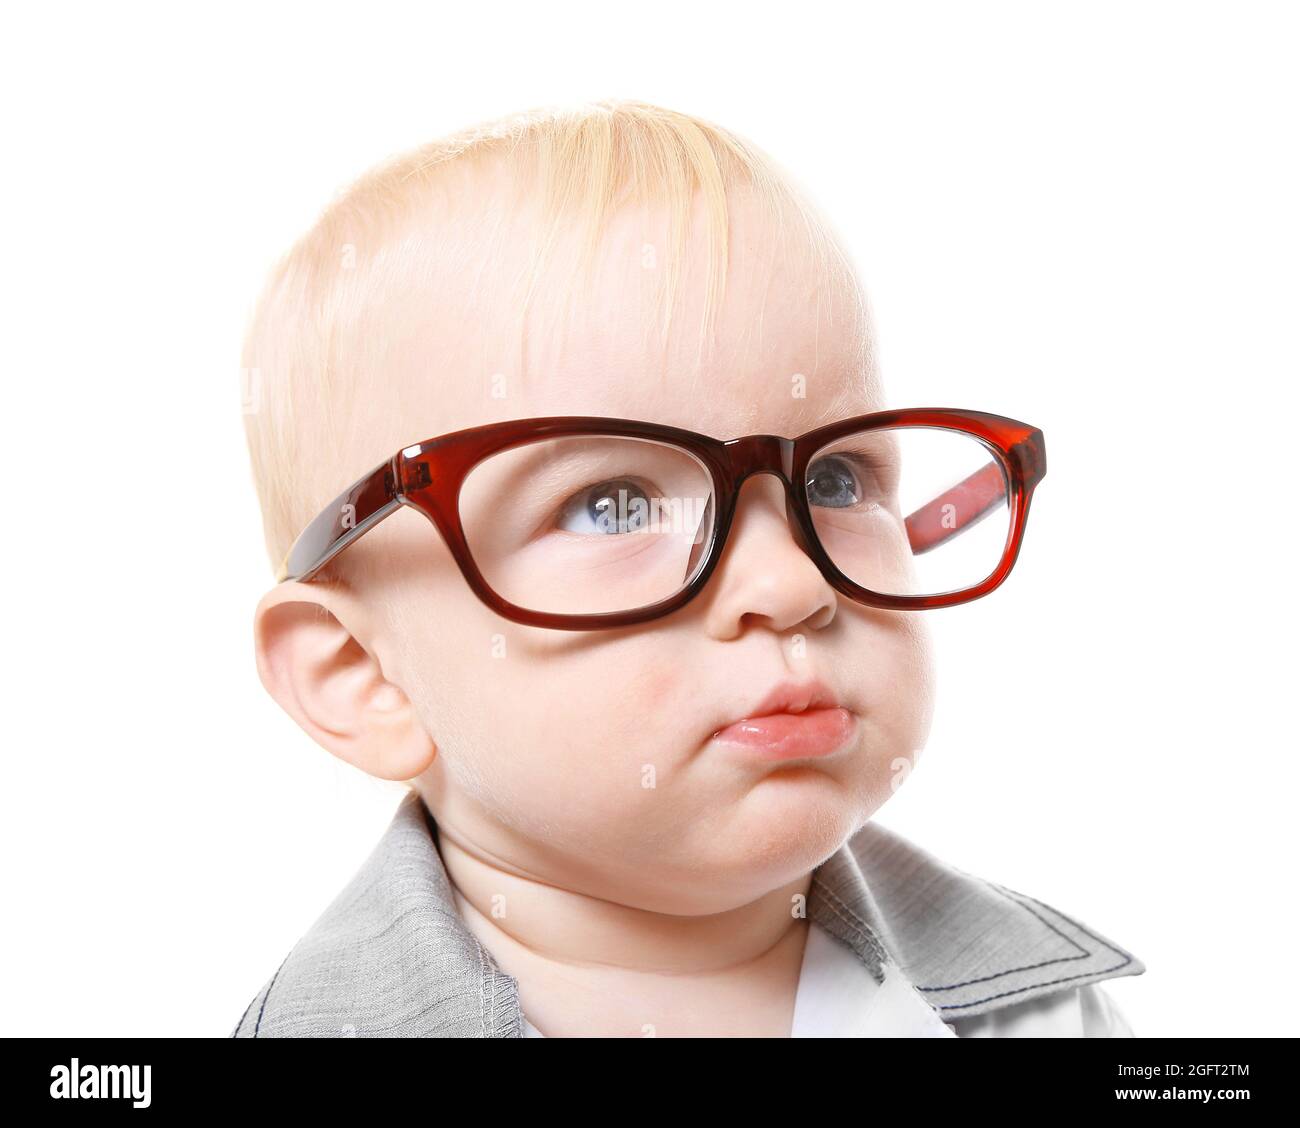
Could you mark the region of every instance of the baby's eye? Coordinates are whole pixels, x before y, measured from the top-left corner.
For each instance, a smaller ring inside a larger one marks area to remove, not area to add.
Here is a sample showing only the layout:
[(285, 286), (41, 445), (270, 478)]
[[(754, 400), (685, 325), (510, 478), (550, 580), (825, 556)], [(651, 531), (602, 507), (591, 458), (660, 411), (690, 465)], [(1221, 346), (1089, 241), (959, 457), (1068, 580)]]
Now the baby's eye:
[(810, 467), (806, 484), (807, 497), (810, 505), (831, 508), (844, 508), (858, 503), (862, 496), (862, 489), (858, 475), (852, 462), (845, 457), (829, 456), (819, 460)]
[(612, 479), (595, 485), (577, 493), (563, 505), (558, 520), (559, 527), (567, 531), (582, 534), (611, 535), (638, 532), (650, 522), (652, 502), (650, 494), (632, 479)]

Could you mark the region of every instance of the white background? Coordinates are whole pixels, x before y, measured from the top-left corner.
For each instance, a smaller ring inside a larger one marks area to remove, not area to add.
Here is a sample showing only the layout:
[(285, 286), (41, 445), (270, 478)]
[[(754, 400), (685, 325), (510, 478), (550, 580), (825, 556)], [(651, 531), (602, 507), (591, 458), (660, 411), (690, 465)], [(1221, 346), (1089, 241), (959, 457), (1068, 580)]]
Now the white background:
[(793, 171), (843, 231), (874, 302), (890, 406), (974, 406), (1031, 421), (1045, 431), (1050, 459), (1015, 575), (989, 599), (935, 614), (942, 679), (933, 737), (915, 775), (877, 818), (946, 860), (1053, 904), (1138, 954), (1148, 973), (1107, 983), (1139, 1035), (1291, 1034), (1283, 992), (1294, 962), (1297, 761), (1295, 633), (1298, 325), (1297, 33), (1294, 4), (1092, 3), (701, 4), (277, 5), (49, 5), (4, 19), (4, 469), (9, 514), (4, 551), (5, 677), (0, 1034), (227, 1035), (247, 1003), (377, 842), (400, 791), (335, 764), (264, 695), (252, 664), (251, 611), (270, 579), (240, 425), (240, 334), (266, 270), (339, 188), (380, 158), (487, 117), (557, 101), (625, 95), (697, 114), (747, 135)]

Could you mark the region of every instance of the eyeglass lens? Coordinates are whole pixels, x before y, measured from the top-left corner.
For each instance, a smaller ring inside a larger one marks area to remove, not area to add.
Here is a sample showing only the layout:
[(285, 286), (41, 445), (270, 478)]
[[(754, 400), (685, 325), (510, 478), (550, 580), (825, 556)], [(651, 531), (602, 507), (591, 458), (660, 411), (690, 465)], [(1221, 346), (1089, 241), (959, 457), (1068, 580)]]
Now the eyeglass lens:
[[(563, 614), (596, 614), (631, 611), (669, 598), (689, 584), (703, 564), (716, 529), (717, 507), (710, 471), (693, 453), (668, 443), (626, 436), (579, 435), (538, 440), (497, 453), (472, 468), (462, 485), (458, 509), (470, 553), (488, 585), (501, 597), (527, 610)], [(919, 596), (962, 590), (982, 582), (1000, 563), (1011, 531), (1007, 481), (1000, 461), (977, 438), (959, 431), (909, 427), (858, 432), (827, 445), (810, 459), (803, 485), (819, 541), (838, 568), (855, 583), (881, 594)]]

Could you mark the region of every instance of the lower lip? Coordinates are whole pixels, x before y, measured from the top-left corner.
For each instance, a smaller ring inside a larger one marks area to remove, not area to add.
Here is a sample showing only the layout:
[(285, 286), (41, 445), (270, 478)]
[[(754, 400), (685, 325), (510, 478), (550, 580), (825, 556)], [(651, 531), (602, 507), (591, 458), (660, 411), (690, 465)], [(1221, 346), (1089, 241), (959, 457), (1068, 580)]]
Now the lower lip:
[(843, 746), (854, 727), (855, 718), (847, 709), (837, 707), (824, 709), (808, 710), (801, 713), (779, 713), (739, 721), (714, 734), (713, 741), (741, 746), (764, 759), (785, 760), (827, 756)]

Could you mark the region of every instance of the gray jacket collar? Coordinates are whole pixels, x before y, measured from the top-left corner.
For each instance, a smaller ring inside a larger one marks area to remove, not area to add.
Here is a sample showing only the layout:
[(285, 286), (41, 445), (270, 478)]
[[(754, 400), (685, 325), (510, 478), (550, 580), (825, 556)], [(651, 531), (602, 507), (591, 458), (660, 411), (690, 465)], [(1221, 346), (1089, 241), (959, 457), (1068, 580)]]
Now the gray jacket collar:
[[(516, 979), (504, 973), (459, 916), (435, 839), (436, 827), (418, 794), (404, 796), (383, 838), (357, 874), (293, 949), (246, 1009), (233, 1034), (237, 1037), (306, 1036), (523, 1036), (523, 1024)], [(1145, 964), (1110, 940), (1046, 904), (951, 866), (880, 825), (870, 822), (814, 872), (807, 908), (810, 917), (851, 949), (881, 983), (887, 964), (898, 969), (945, 1020), (977, 1015), (1041, 995), (1111, 977), (1142, 974)]]

